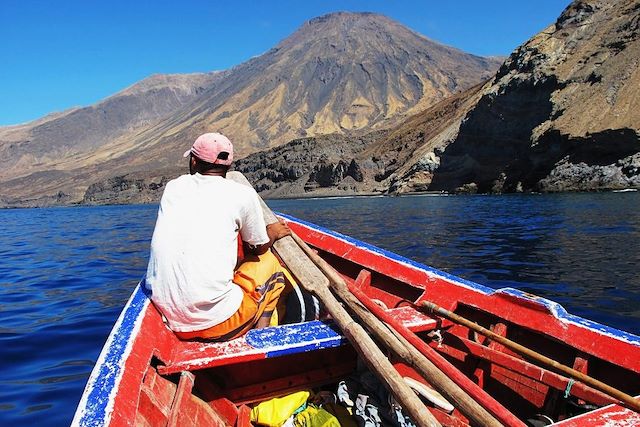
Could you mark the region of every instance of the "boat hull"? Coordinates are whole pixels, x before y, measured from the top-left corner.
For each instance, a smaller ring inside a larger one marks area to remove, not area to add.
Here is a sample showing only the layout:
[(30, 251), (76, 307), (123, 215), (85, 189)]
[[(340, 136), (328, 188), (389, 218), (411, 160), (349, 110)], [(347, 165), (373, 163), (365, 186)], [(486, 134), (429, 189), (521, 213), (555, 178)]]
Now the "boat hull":
[[(640, 424), (639, 414), (622, 407), (606, 394), (529, 361), (502, 346), (449, 321), (422, 313), (417, 309), (422, 301), (430, 301), (563, 363), (631, 394), (640, 394), (640, 337), (569, 314), (557, 303), (512, 288), (495, 290), (445, 273), (340, 234), (288, 216), (283, 216), (293, 230), (310, 245), (350, 283), (357, 283), (368, 297), (377, 301), (417, 336), (522, 420), (546, 412), (559, 425), (606, 425), (608, 419)], [(226, 343), (182, 342), (167, 328), (140, 284), (135, 290), (113, 329), (90, 377), (73, 421), (73, 425), (156, 425), (175, 422), (179, 425), (248, 425), (248, 405), (295, 390), (331, 384), (357, 370), (357, 355), (337, 328), (326, 322), (287, 325), (251, 332), (245, 336)], [(456, 410), (450, 414), (429, 405), (430, 410), (443, 425), (469, 425), (468, 420)], [(423, 381), (412, 367), (391, 357), (395, 367), (403, 375)], [(178, 419), (188, 413), (191, 419)]]

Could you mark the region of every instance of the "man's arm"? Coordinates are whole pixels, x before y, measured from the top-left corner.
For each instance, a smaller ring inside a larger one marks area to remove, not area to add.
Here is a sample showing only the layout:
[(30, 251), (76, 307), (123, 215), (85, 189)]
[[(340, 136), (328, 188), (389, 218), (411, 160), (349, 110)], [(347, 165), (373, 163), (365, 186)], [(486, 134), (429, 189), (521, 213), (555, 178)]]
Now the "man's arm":
[(272, 246), (274, 242), (281, 238), (286, 236), (291, 235), (291, 231), (288, 226), (283, 220), (279, 220), (279, 222), (273, 223), (266, 226), (267, 234), (270, 240), (266, 243), (262, 245), (255, 246), (247, 245), (250, 253), (256, 255), (260, 255), (264, 253)]

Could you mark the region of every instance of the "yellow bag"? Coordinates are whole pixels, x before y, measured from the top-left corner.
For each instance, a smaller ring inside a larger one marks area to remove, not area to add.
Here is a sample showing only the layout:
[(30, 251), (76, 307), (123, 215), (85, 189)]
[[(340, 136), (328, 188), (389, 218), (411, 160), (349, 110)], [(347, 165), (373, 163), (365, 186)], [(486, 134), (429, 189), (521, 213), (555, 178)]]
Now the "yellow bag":
[(339, 423), (340, 427), (357, 427), (357, 424), (354, 419), (352, 415), (348, 409), (341, 405), (336, 403), (327, 403), (323, 405), (323, 409), (335, 416)]
[(251, 412), (251, 421), (261, 425), (272, 427), (279, 427), (299, 408), (306, 402), (310, 394), (310, 391), (300, 391), (289, 395), (262, 402), (253, 408)]
[(294, 425), (297, 427), (341, 427), (341, 426), (336, 417), (323, 409), (311, 405), (295, 416)]

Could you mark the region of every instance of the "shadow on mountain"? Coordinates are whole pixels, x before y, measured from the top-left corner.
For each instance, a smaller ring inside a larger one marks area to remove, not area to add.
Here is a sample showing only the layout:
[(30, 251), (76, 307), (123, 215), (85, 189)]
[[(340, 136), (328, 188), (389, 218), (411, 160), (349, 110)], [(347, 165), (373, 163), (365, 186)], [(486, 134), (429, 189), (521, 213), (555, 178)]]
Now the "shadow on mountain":
[(435, 172), (429, 189), (450, 191), (469, 183), (476, 183), (479, 192), (490, 192), (496, 183), (504, 181), (504, 187), (510, 187), (519, 179), (521, 174), (531, 170), (531, 134), (538, 125), (550, 118), (552, 111), (551, 95), (559, 86), (556, 77), (552, 76), (544, 80), (535, 82), (531, 80), (520, 82), (514, 81), (499, 94), (487, 94), (482, 97), (476, 106), (463, 121), (457, 139), (444, 150), (441, 159), (441, 165)]

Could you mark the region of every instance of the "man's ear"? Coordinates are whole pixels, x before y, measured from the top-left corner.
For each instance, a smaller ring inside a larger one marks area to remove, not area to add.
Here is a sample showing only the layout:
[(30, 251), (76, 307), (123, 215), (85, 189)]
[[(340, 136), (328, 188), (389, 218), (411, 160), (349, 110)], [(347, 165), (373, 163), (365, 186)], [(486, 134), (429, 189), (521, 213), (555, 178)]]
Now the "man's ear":
[(192, 155), (191, 154), (189, 161), (189, 168), (190, 174), (195, 174), (196, 170), (197, 172), (196, 167), (197, 163), (195, 157)]

